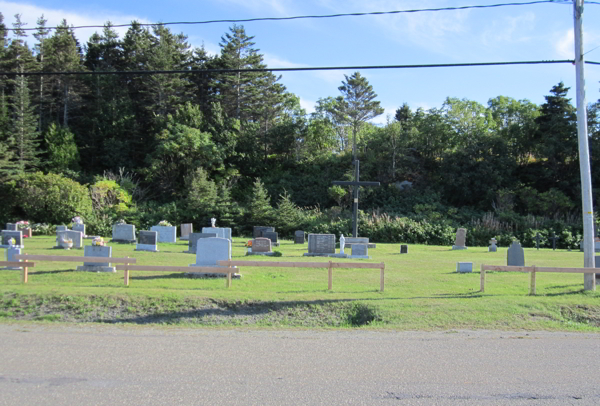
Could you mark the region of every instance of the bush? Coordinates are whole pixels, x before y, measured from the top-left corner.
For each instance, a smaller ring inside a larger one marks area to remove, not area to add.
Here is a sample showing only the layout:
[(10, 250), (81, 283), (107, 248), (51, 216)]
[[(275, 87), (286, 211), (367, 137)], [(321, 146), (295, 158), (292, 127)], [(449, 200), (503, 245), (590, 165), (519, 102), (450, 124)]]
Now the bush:
[(92, 202), (87, 187), (60, 175), (50, 173), (46, 175), (40, 172), (25, 175), (17, 180), (14, 192), (16, 196), (17, 208), (23, 216), (34, 222), (44, 222), (54, 224), (68, 224), (72, 218), (77, 215), (86, 220), (92, 213)]

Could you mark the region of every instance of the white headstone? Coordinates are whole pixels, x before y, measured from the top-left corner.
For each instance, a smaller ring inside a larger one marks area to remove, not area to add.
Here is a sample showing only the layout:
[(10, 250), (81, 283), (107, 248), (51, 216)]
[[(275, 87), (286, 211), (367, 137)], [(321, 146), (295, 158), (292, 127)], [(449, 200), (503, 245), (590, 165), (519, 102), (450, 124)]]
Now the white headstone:
[[(18, 260), (13, 257), (16, 255), (20, 255), (21, 253), (21, 249), (19, 248), (10, 247), (6, 249), (6, 261), (13, 262), (21, 262), (21, 260)], [(10, 270), (20, 270), (23, 268), (17, 267), (7, 267), (3, 269)]]
[(114, 224), (112, 230), (112, 242), (129, 243), (136, 243), (135, 229), (135, 225), (125, 224)]

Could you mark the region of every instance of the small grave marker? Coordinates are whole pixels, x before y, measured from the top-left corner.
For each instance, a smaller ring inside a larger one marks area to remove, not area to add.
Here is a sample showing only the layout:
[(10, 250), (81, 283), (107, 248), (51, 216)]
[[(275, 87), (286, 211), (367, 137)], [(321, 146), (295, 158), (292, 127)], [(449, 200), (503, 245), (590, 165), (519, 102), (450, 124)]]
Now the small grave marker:
[[(94, 246), (90, 245), (84, 247), (84, 257), (106, 257), (108, 260), (112, 255), (112, 247), (108, 246)], [(112, 267), (110, 263), (104, 263), (84, 262), (83, 266), (78, 266), (76, 271), (101, 272), (116, 272), (115, 267)]]
[(451, 248), (454, 250), (462, 250), (467, 249), (466, 244), (466, 240), (467, 230), (464, 228), (458, 228), (456, 235), (455, 243), (453, 247)]
[(488, 252), (497, 252), (497, 240), (494, 238), (493, 238), (488, 242), (491, 244), (488, 248)]
[(507, 254), (507, 266), (525, 266), (524, 255), (524, 251), (519, 242), (515, 240), (508, 249)]
[(300, 230), (299, 230), (295, 232), (294, 241), (295, 244), (304, 244), (305, 242), (305, 232)]
[(400, 246), (400, 254), (408, 254), (408, 245), (403, 244), (403, 245)]
[(139, 231), (139, 240), (135, 250), (138, 251), (143, 251), (158, 252), (157, 244), (158, 240), (158, 231)]

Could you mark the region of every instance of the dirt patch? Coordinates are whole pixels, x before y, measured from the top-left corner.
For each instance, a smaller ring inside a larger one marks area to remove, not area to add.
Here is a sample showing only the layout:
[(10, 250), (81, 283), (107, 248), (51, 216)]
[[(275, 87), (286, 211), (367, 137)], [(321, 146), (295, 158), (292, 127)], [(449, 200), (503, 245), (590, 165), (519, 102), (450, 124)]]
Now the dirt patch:
[(274, 326), (333, 327), (355, 327), (384, 322), (379, 310), (376, 306), (359, 302), (335, 302), (329, 301), (293, 302), (225, 301), (200, 298), (144, 298), (54, 295), (50, 296), (28, 295), (20, 296), (14, 293), (5, 293), (0, 299), (0, 319), (51, 321), (82, 323), (96, 322), (101, 323), (168, 324), (197, 325), (221, 325), (230, 326), (251, 325)]
[(569, 321), (573, 322), (587, 324), (596, 327), (600, 327), (600, 306), (594, 306), (577, 305), (573, 306), (565, 306), (561, 307), (560, 311), (562, 316)]

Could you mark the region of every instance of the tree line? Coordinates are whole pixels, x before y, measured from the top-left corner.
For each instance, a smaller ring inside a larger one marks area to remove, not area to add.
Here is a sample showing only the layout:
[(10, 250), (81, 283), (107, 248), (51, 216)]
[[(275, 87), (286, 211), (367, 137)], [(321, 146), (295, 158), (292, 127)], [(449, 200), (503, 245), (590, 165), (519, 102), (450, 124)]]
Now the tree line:
[[(456, 225), (479, 221), (491, 211), (501, 223), (517, 229), (535, 216), (575, 223), (580, 211), (580, 189), (576, 113), (563, 82), (551, 87), (543, 105), (502, 95), (490, 99), (486, 106), (471, 100), (448, 97), (440, 108), (415, 109), (403, 103), (382, 127), (367, 122), (383, 112), (374, 89), (359, 72), (343, 78), (338, 94), (319, 98), (314, 113), (308, 114), (300, 107), (299, 98), (285, 89), (280, 77), (266, 71), (239, 73), (239, 69), (266, 69), (263, 56), (243, 27), (234, 25), (221, 38), (219, 55), (209, 55), (203, 47), (191, 48), (184, 33), (176, 34), (160, 23), (149, 28), (134, 22), (121, 39), (109, 22), (82, 45), (66, 20), (50, 31), (42, 15), (31, 37), (27, 35), (19, 14), (8, 31), (0, 13), (0, 71), (15, 74), (0, 76), (0, 186), (2, 190), (0, 217), (6, 221), (35, 214), (13, 196), (37, 183), (39, 188), (71, 181), (84, 186), (94, 210), (87, 215), (104, 228), (119, 216), (143, 223), (170, 216), (171, 221), (193, 221), (203, 225), (214, 215), (242, 230), (249, 222), (274, 221), (274, 217), (312, 218), (331, 224), (349, 217), (351, 190), (330, 184), (334, 180), (351, 180), (353, 158), (361, 159), (362, 179), (382, 181), (382, 187), (362, 191), (361, 209), (373, 216), (409, 217), (425, 221), (446, 221)], [(600, 137), (599, 101), (587, 106), (593, 186), (600, 181), (598, 145)], [(108, 75), (18, 75), (29, 72), (121, 72)], [(136, 74), (145, 70), (181, 70), (181, 74)]]

